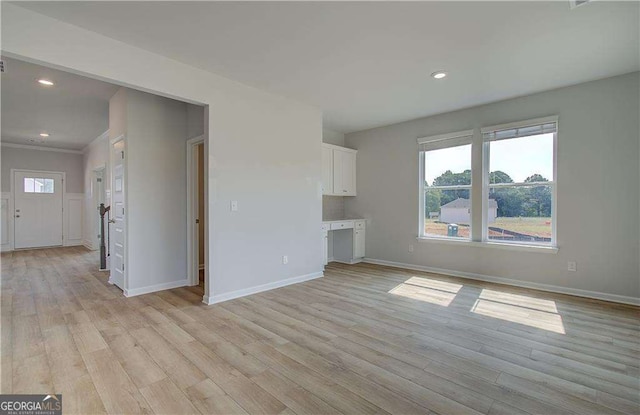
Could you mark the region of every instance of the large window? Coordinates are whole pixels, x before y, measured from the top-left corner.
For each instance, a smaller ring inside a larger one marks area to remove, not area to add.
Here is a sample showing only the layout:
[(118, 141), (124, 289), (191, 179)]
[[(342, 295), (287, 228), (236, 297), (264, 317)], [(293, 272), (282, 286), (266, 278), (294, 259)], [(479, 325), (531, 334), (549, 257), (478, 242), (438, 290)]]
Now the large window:
[(440, 238), (471, 239), (471, 233), (471, 146), (472, 132), (462, 132), (445, 136), (433, 137), (420, 144), (421, 148), (420, 154), (422, 170), (421, 181), (422, 190), (421, 201), (421, 236)]
[[(419, 236), (426, 239), (437, 238), (525, 245), (555, 245), (555, 196), (556, 192), (555, 161), (557, 118), (553, 117), (484, 128), (475, 136), (477, 141), (473, 141), (473, 130), (432, 137), (418, 139), (420, 154), (420, 222)], [(472, 193), (484, 195), (481, 200), (472, 200)], [(483, 176), (472, 181), (472, 170)], [(477, 144), (482, 151), (472, 152), (472, 146)], [(478, 214), (473, 215), (474, 208)]]
[(530, 244), (551, 244), (554, 240), (554, 202), (555, 188), (554, 155), (556, 128), (556, 121), (538, 121), (533, 125), (483, 129), (488, 176), (488, 184), (484, 202), (487, 212), (484, 229), (485, 238), (490, 241), (523, 243)]

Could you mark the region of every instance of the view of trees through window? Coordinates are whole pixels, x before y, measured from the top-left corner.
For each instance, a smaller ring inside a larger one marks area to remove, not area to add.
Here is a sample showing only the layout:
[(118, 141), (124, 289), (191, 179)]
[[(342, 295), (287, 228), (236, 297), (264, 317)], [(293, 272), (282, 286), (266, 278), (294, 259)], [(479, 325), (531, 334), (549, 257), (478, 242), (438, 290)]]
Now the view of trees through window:
[[(489, 187), (487, 229), (488, 239), (499, 241), (522, 241), (538, 243), (549, 243), (552, 237), (553, 175), (553, 133), (491, 142), (490, 166), (497, 168), (489, 172)], [(470, 238), (471, 210), (471, 152), (470, 145), (425, 152), (424, 212), (425, 216), (425, 236)]]

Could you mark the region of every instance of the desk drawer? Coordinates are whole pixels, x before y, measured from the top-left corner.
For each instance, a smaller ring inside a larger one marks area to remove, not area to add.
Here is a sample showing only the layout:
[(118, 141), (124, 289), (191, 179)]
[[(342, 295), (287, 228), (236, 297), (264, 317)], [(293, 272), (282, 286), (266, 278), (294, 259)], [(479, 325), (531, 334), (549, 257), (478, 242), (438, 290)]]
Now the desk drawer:
[(354, 222), (352, 221), (340, 221), (342, 222), (337, 222), (331, 223), (331, 230), (348, 229), (353, 229), (354, 227)]

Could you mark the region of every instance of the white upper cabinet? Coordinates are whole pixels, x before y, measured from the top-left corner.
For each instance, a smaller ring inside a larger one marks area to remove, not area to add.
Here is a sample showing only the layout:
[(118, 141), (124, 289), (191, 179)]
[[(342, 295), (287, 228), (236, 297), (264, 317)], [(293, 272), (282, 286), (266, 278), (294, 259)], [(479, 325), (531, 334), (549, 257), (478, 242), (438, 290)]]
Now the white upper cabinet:
[(322, 151), (322, 162), (323, 170), (322, 174), (323, 182), (323, 195), (346, 196), (356, 196), (356, 157), (357, 151), (352, 149), (331, 145), (323, 144)]

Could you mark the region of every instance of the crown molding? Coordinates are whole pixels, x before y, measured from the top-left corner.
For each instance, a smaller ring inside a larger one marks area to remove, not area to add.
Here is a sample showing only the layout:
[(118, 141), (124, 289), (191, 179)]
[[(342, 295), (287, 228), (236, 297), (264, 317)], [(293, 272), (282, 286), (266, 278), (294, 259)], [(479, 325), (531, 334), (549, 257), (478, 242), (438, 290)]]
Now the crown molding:
[(4, 142), (0, 144), (2, 147), (15, 148), (30, 150), (57, 152), (76, 154), (83, 154), (82, 150), (77, 150), (65, 149), (55, 148), (43, 146), (29, 145), (9, 143), (4, 143)]

